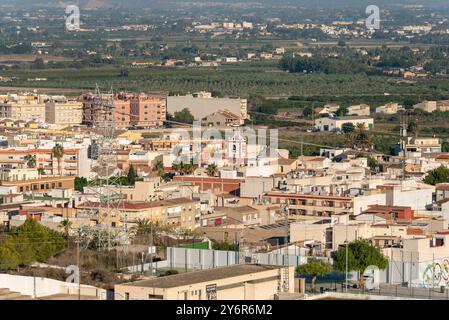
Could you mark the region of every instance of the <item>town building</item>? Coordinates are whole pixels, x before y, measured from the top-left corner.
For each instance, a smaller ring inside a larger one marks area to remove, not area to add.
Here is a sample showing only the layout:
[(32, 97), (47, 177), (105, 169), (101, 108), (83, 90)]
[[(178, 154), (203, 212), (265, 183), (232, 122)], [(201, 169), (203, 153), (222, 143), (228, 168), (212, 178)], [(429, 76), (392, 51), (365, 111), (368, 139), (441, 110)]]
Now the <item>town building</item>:
[[(192, 230), (200, 226), (200, 220), (199, 201), (184, 198), (177, 198), (158, 201), (147, 202), (139, 201), (128, 201), (118, 202), (108, 207), (106, 202), (90, 202), (82, 203), (77, 206), (77, 218), (86, 218), (92, 221), (114, 227), (136, 224), (139, 220), (146, 219), (162, 225), (178, 228)], [(111, 208), (119, 214), (112, 216), (104, 213)]]
[(350, 116), (369, 116), (370, 114), (370, 106), (366, 104), (360, 104), (358, 105), (353, 105), (349, 107), (348, 106), (348, 111), (347, 115)]
[(437, 102), (435, 101), (423, 101), (423, 102), (416, 104), (413, 107), (413, 109), (417, 110), (421, 110), (421, 111), (430, 113), (436, 110), (437, 110)]
[(315, 128), (321, 131), (340, 131), (344, 123), (352, 123), (355, 127), (359, 124), (363, 124), (366, 129), (372, 129), (374, 125), (374, 119), (364, 116), (346, 116), (344, 117), (340, 117), (328, 118), (330, 117), (319, 118), (315, 120)]
[[(166, 119), (166, 98), (163, 96), (150, 95), (143, 93), (135, 95), (124, 93), (119, 93), (112, 98), (110, 94), (102, 94), (100, 98), (106, 103), (109, 103), (114, 111), (111, 115), (110, 120), (115, 122), (116, 127), (121, 128), (138, 127), (147, 128), (163, 126)], [(89, 93), (81, 97), (83, 104), (84, 115), (83, 122), (89, 125), (95, 125), (97, 121), (104, 119), (105, 115), (98, 113), (100, 112), (95, 106), (95, 94)]]
[(392, 114), (396, 114), (399, 111), (401, 111), (405, 109), (400, 105), (398, 103), (394, 103), (392, 102), (390, 103), (385, 104), (387, 105), (380, 106), (376, 108), (376, 113)]
[(10, 119), (15, 121), (20, 120), (27, 122), (30, 121), (35, 121), (39, 123), (44, 123), (46, 119), (45, 105), (45, 101), (49, 97), (35, 94), (9, 94), (0, 96), (0, 118), (5, 118)]
[(288, 267), (288, 277), (286, 277), (281, 267), (251, 264), (243, 264), (191, 272), (128, 283), (115, 286), (115, 299), (126, 300), (245, 300), (272, 300), (276, 298), (281, 290), (284, 281), (288, 281), (288, 292), (294, 293), (294, 266)]
[(131, 118), (130, 123), (132, 127), (141, 127), (145, 128), (158, 127), (162, 127), (166, 119), (166, 98), (158, 96), (153, 96), (141, 93), (132, 97), (130, 103)]
[(68, 100), (68, 99), (64, 97), (60, 100), (54, 99), (46, 102), (45, 107), (45, 122), (49, 124), (66, 125), (77, 125), (82, 123), (83, 117), (83, 106), (81, 102)]

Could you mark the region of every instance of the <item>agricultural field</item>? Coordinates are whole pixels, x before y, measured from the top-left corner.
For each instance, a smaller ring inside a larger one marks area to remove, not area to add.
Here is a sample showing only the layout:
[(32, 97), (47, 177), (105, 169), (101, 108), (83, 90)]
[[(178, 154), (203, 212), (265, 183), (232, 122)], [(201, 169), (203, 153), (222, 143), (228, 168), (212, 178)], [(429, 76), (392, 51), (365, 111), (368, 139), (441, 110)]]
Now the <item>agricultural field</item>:
[[(261, 95), (267, 97), (282, 97), (297, 96), (298, 101), (307, 97), (317, 96), (322, 101), (346, 100), (356, 103), (364, 103), (368, 100), (394, 100), (397, 96), (414, 98), (419, 100), (429, 97), (439, 98), (448, 96), (449, 78), (419, 80), (414, 83), (406, 83), (382, 76), (370, 76), (359, 74), (352, 75), (310, 74), (279, 72), (276, 66), (268, 67), (262, 67), (258, 64), (246, 65), (229, 65), (213, 68), (161, 67), (138, 68), (126, 67), (112, 67), (69, 69), (52, 69), (10, 70), (0, 71), (0, 77), (17, 77), (16, 81), (6, 83), (2, 86), (45, 88), (65, 88), (87, 90), (92, 90), (96, 84), (105, 89), (112, 86), (116, 90), (179, 93), (202, 91), (217, 91), (222, 95), (246, 97), (253, 95)], [(47, 78), (47, 81), (33, 82), (31, 86), (27, 78)], [(304, 99), (309, 102), (317, 101), (318, 99)], [(127, 72), (124, 76), (123, 72), (124, 68)]]

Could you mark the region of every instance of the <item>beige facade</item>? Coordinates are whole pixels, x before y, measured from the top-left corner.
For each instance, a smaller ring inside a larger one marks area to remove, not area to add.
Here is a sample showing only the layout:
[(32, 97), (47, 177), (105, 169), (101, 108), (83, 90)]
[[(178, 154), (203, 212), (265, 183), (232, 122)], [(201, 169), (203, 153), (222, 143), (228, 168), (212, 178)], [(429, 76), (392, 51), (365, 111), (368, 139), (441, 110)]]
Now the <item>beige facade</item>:
[(366, 104), (360, 104), (358, 105), (353, 105), (348, 108), (348, 114), (349, 116), (353, 115), (358, 116), (369, 116), (370, 114), (370, 106)]
[(45, 116), (45, 122), (51, 124), (70, 125), (74, 125), (81, 124), (83, 117), (83, 106), (81, 102), (73, 101), (68, 101), (58, 102), (52, 101), (46, 103)]
[(19, 99), (15, 100), (6, 98), (0, 102), (0, 118), (6, 118), (14, 120), (45, 122), (45, 103), (41, 101), (36, 97), (36, 99), (32, 99), (27, 97), (23, 97), (23, 99)]
[(403, 110), (403, 107), (397, 103), (392, 103), (392, 102), (390, 103), (385, 104), (387, 105), (380, 106), (376, 108), (376, 113), (392, 114), (396, 114), (398, 111)]
[(415, 109), (422, 110), (422, 111), (431, 113), (437, 109), (437, 102), (435, 101), (424, 101), (422, 102), (417, 104), (412, 107)]
[(220, 268), (197, 271), (135, 282), (127, 284), (115, 285), (115, 300), (162, 300), (273, 300), (279, 292), (278, 287), (283, 285), (284, 281), (288, 282), (288, 292), (294, 293), (294, 266), (288, 267), (288, 278), (285, 276), (283, 268), (273, 266), (257, 265), (251, 265), (247, 264)]
[(131, 187), (121, 187), (121, 192), (123, 193), (125, 200), (136, 201), (147, 201), (155, 196), (155, 190), (159, 187), (160, 183), (160, 177), (156, 177), (150, 179), (146, 181), (136, 181), (135, 186)]
[(35, 168), (10, 168), (0, 167), (0, 180), (5, 181), (15, 181), (26, 180), (37, 179), (39, 178), (39, 174), (37, 169)]
[(183, 198), (164, 200), (160, 201), (146, 202), (141, 201), (137, 202), (125, 201), (116, 210), (120, 213), (112, 217), (104, 213), (108, 210), (105, 202), (91, 202), (83, 203), (78, 206), (78, 217), (82, 218), (89, 216), (99, 223), (112, 226), (112, 227), (135, 224), (138, 220), (147, 219), (151, 221), (172, 227), (177, 228), (192, 230), (200, 226), (200, 203), (191, 199)]

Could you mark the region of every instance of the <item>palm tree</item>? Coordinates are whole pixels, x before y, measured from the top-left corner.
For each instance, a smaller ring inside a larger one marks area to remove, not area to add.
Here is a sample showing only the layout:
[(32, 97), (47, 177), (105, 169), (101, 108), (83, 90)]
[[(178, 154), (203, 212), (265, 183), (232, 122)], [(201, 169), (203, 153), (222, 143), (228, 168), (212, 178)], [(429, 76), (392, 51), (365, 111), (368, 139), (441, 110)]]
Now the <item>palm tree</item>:
[(161, 176), (164, 174), (164, 166), (162, 161), (158, 160), (158, 162), (157, 160), (153, 168), (154, 173), (155, 172), (157, 172), (158, 175)]
[(355, 134), (355, 145), (363, 149), (367, 148), (371, 148), (371, 138), (368, 133), (363, 123), (358, 123), (356, 127)]
[(214, 163), (207, 165), (206, 171), (208, 175), (209, 176), (214, 177), (218, 175), (218, 166)]
[(356, 138), (355, 133), (346, 133), (345, 136), (345, 146), (349, 148), (355, 148), (356, 142)]
[(58, 144), (57, 144), (53, 147), (52, 152), (52, 156), (57, 159), (58, 165), (58, 172), (60, 176), (61, 174), (61, 159), (63, 158), (64, 154), (64, 149), (62, 145)]
[(45, 172), (44, 168), (37, 168), (38, 174), (40, 175), (44, 175), (45, 173)]
[(34, 168), (36, 165), (36, 157), (32, 155), (28, 154), (29, 155), (24, 156), (24, 161), (25, 161), (28, 168)]
[(181, 162), (174, 162), (172, 165), (172, 167), (173, 171), (177, 172), (181, 174), (183, 172), (181, 172), (183, 167), (183, 163)]
[(136, 225), (132, 227), (130, 231), (136, 235), (146, 234), (150, 232), (151, 228), (151, 223), (149, 219), (145, 218), (143, 219), (139, 219), (136, 221)]
[(69, 236), (69, 231), (73, 223), (68, 219), (64, 219), (64, 220), (60, 222), (59, 227), (64, 229), (65, 233), (66, 240)]

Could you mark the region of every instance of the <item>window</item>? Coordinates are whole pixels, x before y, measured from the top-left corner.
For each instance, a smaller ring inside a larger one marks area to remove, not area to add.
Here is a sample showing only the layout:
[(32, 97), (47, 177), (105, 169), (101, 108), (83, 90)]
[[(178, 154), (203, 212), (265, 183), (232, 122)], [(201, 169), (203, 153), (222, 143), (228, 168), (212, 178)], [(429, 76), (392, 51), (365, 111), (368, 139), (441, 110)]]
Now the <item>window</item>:
[(129, 293), (127, 292), (125, 292), (125, 300), (129, 300), (130, 296), (129, 298)]

